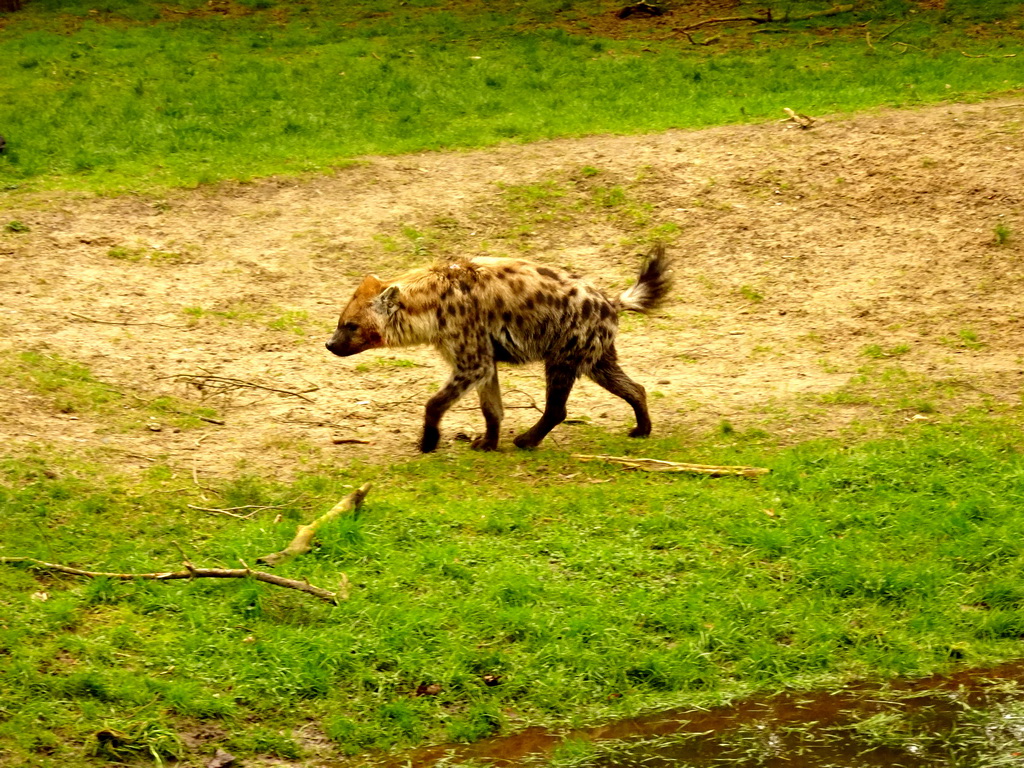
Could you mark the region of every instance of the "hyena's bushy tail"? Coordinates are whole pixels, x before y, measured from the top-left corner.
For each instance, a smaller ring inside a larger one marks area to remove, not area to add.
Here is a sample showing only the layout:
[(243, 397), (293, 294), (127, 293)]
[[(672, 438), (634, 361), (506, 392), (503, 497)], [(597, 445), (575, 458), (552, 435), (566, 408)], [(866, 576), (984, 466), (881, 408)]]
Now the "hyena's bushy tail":
[(636, 283), (625, 291), (613, 302), (619, 311), (649, 312), (662, 304), (671, 288), (672, 284), (669, 259), (666, 255), (664, 245), (659, 243), (649, 253), (641, 269)]

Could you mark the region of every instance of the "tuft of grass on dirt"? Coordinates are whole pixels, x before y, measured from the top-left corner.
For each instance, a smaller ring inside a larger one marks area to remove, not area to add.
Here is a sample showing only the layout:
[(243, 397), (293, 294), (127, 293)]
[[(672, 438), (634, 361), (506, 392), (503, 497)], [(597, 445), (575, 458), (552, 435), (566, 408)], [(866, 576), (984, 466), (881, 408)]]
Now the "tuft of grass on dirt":
[(26, 389), (45, 398), (54, 411), (64, 414), (83, 414), (103, 419), (108, 429), (135, 429), (151, 425), (156, 418), (173, 428), (184, 429), (197, 428), (217, 418), (216, 410), (166, 395), (144, 396), (124, 387), (115, 387), (97, 378), (87, 366), (46, 350), (29, 350), (18, 353), (10, 352), (0, 353), (0, 382)]
[[(867, 677), (905, 676), (1019, 656), (1024, 604), (1015, 580), (1024, 561), (1024, 523), (1016, 510), (1024, 483), (1019, 411), (997, 417), (977, 416), (946, 424), (915, 424), (888, 438), (857, 444), (822, 441), (779, 450), (729, 436), (700, 443), (668, 437), (643, 444), (643, 453), (672, 459), (771, 466), (773, 473), (761, 480), (644, 475), (597, 464), (582, 465), (556, 450), (483, 456), (462, 448), (385, 468), (325, 467), (292, 483), (245, 475), (203, 491), (174, 469), (159, 464), (134, 481), (47, 448), (0, 460), (1, 553), (124, 573), (175, 568), (183, 551), (196, 565), (232, 567), (282, 547), (296, 529), (370, 477), (376, 485), (361, 511), (322, 530), (317, 549), (278, 568), (278, 573), (334, 589), (346, 573), (352, 596), (336, 607), (257, 583), (200, 579), (190, 583), (88, 581), (7, 565), (0, 569), (0, 696), (6, 711), (0, 731), (16, 760), (38, 759), (40, 743), (50, 746), (42, 765), (64, 764), (97, 745), (99, 726), (128, 736), (109, 745), (122, 759), (154, 750), (166, 758), (179, 753), (174, 741), (200, 721), (222, 735), (216, 743), (245, 759), (267, 754), (292, 760), (303, 753), (298, 729), (320, 728), (340, 754), (440, 740), (470, 741), (534, 724), (561, 725), (605, 720), (672, 705), (703, 706), (732, 696)], [(188, 507), (266, 507), (247, 520)], [(602, 449), (622, 455), (638, 450), (635, 443), (601, 434)]]

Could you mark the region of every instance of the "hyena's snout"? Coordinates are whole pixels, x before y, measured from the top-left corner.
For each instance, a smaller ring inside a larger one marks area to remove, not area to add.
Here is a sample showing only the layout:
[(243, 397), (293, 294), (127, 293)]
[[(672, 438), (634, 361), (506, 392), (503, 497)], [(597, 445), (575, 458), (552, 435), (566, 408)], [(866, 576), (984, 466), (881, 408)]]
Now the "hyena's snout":
[(339, 325), (330, 339), (325, 345), (327, 350), (337, 356), (344, 357), (353, 355), (369, 349), (373, 349), (382, 346), (383, 342), (380, 335), (375, 329), (355, 323), (345, 323)]

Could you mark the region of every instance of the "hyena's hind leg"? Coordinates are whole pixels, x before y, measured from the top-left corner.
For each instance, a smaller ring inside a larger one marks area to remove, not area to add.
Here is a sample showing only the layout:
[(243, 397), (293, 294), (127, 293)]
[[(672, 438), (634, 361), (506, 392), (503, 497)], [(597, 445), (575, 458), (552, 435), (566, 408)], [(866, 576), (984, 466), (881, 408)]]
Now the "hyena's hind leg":
[(503, 417), (503, 407), (496, 365), (492, 370), (491, 375), (478, 385), (478, 392), (481, 408), (485, 422), (485, 434), (472, 442), (471, 448), (475, 450), (492, 451), (497, 449), (500, 436), (500, 429)]
[(533, 427), (516, 437), (513, 442), (518, 448), (532, 448), (539, 444), (549, 432), (567, 417), (566, 403), (577, 378), (577, 369), (572, 366), (548, 364), (546, 368), (547, 387), (545, 408), (539, 420)]
[(632, 437), (646, 437), (650, 435), (652, 425), (649, 415), (644, 387), (628, 377), (618, 364), (615, 348), (611, 346), (604, 356), (590, 371), (589, 377), (606, 390), (623, 399), (633, 408), (637, 423), (636, 427), (628, 433)]

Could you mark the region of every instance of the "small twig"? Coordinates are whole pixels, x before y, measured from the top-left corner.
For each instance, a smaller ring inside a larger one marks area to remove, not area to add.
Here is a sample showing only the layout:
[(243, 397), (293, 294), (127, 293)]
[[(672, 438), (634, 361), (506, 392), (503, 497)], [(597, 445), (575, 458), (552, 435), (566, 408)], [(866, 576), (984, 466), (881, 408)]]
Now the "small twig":
[(894, 27), (879, 38), (878, 37), (878, 42), (880, 43), (896, 31), (906, 25), (908, 22), (904, 21)]
[(299, 525), (295, 536), (286, 548), (278, 552), (257, 558), (257, 562), (266, 565), (275, 566), (292, 557), (308, 552), (312, 547), (312, 541), (317, 532), (323, 525), (348, 512), (356, 511), (371, 488), (371, 484), (367, 483), (336, 504), (330, 510), (307, 525)]
[(310, 398), (306, 397), (304, 393), (317, 391), (318, 387), (313, 388), (299, 392), (270, 387), (240, 379), (209, 374), (178, 374), (164, 378), (172, 378), (178, 381), (192, 385), (201, 390), (210, 384), (221, 385), (220, 389), (247, 388), (252, 388), (300, 398), (308, 402), (315, 402)]
[(852, 10), (856, 7), (852, 4), (847, 5), (837, 5), (829, 9), (797, 15), (786, 14), (781, 18), (776, 18), (770, 9), (765, 9), (763, 15), (710, 18), (681, 27), (675, 28), (676, 32), (683, 32), (711, 24), (738, 22), (751, 22), (757, 24), (801, 21), (842, 14)]
[[(193, 417), (205, 422), (217, 425), (223, 426), (226, 422), (222, 420), (195, 414), (175, 408), (166, 408), (170, 411), (179, 415)], [(146, 406), (151, 406), (153, 402), (130, 392), (123, 392), (107, 386), (108, 390), (124, 396), (128, 396), (138, 401)]]
[(114, 446), (102, 446), (107, 450), (113, 451), (131, 457), (152, 462), (156, 462), (160, 460), (157, 458), (138, 453)]
[(126, 581), (139, 579), (161, 581), (201, 578), (251, 578), (257, 581), (304, 592), (334, 605), (339, 602), (339, 594), (306, 583), (251, 569), (231, 569), (195, 568), (186, 559), (184, 571), (147, 573), (122, 573), (89, 571), (27, 557), (0, 557), (0, 564), (13, 564), (24, 563), (37, 568), (89, 578), (107, 578)]
[(340, 429), (345, 429), (344, 425), (338, 424), (333, 422), (320, 420), (283, 419), (276, 419), (281, 423), (294, 424), (306, 426), (321, 427), (328, 427)]
[(720, 37), (716, 35), (708, 38), (703, 41), (697, 41), (686, 30), (681, 31), (691, 44), (702, 46), (708, 46), (718, 41)]
[(507, 408), (530, 408), (539, 412), (544, 412), (537, 404), (534, 398), (527, 392), (517, 389), (506, 390), (506, 394), (516, 393), (524, 396), (531, 402), (525, 406), (504, 406)]
[[(236, 507), (222, 508), (210, 508), (187, 504), (188, 508), (196, 510), (222, 514), (239, 519), (250, 519), (259, 512), (269, 509), (278, 509), (288, 505), (245, 505)], [(243, 515), (238, 513), (234, 510), (242, 510), (245, 509), (251, 509), (252, 511)]]
[(172, 543), (179, 553), (184, 563), (185, 562), (189, 562), (189, 559), (183, 548), (178, 541), (174, 540), (173, 539)]
[(783, 111), (786, 112), (789, 117), (780, 122), (791, 122), (796, 124), (802, 129), (809, 129), (816, 123), (815, 119), (803, 114), (799, 114), (790, 108), (783, 108)]
[(749, 477), (756, 477), (770, 472), (769, 468), (738, 466), (723, 466), (683, 463), (647, 458), (620, 457), (605, 455), (572, 454), (571, 457), (583, 461), (590, 461), (597, 460), (620, 464), (628, 469), (656, 472), (705, 474), (715, 476), (735, 475)]
[(180, 325), (170, 325), (154, 322), (111, 321), (91, 318), (74, 312), (68, 312), (70, 316), (82, 321), (101, 324), (124, 326), (156, 326), (175, 329), (188, 329), (190, 326)]
[(372, 441), (358, 438), (342, 437), (334, 437), (331, 442), (336, 445), (349, 444), (371, 444)]

